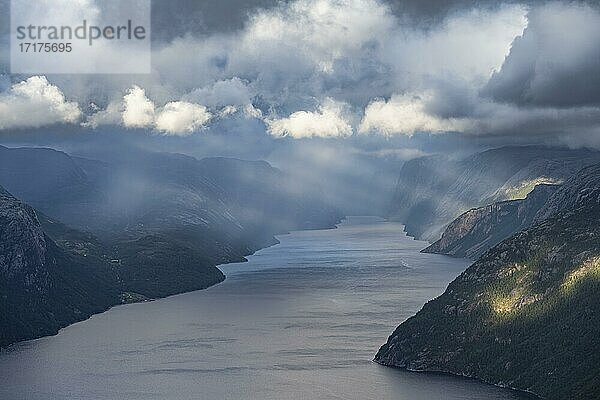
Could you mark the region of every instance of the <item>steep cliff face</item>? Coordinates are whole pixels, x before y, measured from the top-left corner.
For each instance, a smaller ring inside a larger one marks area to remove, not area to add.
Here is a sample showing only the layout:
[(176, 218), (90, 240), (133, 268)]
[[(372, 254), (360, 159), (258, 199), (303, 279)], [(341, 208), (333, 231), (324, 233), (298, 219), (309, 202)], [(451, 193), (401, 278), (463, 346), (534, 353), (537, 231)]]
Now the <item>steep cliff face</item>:
[(583, 167), (600, 162), (600, 153), (594, 151), (561, 149), (532, 146), (514, 146), (489, 150), (471, 156), (462, 160), (450, 160), (440, 157), (431, 157), (412, 160), (406, 163), (401, 172), (395, 194), (389, 214), (389, 218), (405, 223), (407, 231), (410, 235), (431, 241), (438, 240), (447, 225), (461, 214), (473, 208), (481, 207), (494, 202), (524, 198), (535, 185), (545, 183), (556, 184), (563, 181)]
[(2, 188), (0, 186), (0, 279), (7, 284), (41, 298), (48, 295), (49, 289), (49, 263), (46, 239), (36, 215), (32, 208), (20, 202)]
[(465, 257), (475, 260), (485, 252), (503, 240), (522, 230), (531, 226), (538, 212), (550, 197), (558, 189), (557, 185), (537, 185), (523, 200), (512, 200), (500, 202), (467, 211), (449, 224), (439, 240), (422, 251), (422, 252), (444, 254), (457, 257)]
[(581, 203), (592, 201), (595, 197), (600, 186), (600, 164), (595, 164), (582, 169), (575, 174), (553, 195), (549, 199), (537, 213), (534, 219), (533, 223), (539, 223), (563, 211), (572, 209)]
[(101, 311), (118, 302), (118, 292), (116, 276), (110, 270), (108, 264), (93, 256), (87, 257), (83, 255), (70, 252), (60, 247), (46, 235), (34, 210), (0, 188), (0, 347), (18, 341), (55, 333), (62, 327)]
[(401, 170), (388, 214), (390, 219), (404, 223), (408, 234), (419, 238), (426, 236), (431, 236), (431, 232), (435, 232), (440, 228), (438, 219), (434, 217), (440, 205), (440, 200), (448, 191), (451, 185), (456, 181), (461, 169), (460, 163), (442, 156), (429, 156), (411, 160), (405, 163)]
[(0, 202), (0, 314), (0, 347), (16, 341), (54, 333), (60, 328), (119, 303), (160, 297), (205, 288), (222, 281), (225, 277), (216, 266), (223, 263), (244, 261), (244, 257), (263, 247), (277, 243), (273, 235), (295, 229), (332, 227), (342, 216), (315, 195), (306, 195), (297, 189), (283, 172), (266, 163), (223, 158), (199, 160), (184, 155), (139, 151), (107, 162), (78, 158), (50, 149), (11, 149), (0, 146), (0, 182), (15, 190), (22, 202), (3, 190)]
[(152, 298), (204, 288), (225, 279), (215, 265), (240, 261), (260, 248), (277, 243), (273, 235), (297, 229), (333, 227), (342, 216), (334, 209), (323, 202), (316, 191), (307, 195), (294, 184), (285, 173), (262, 161), (247, 161), (228, 158), (210, 158), (202, 160), (179, 154), (149, 152), (137, 149), (108, 156), (104, 162), (75, 157), (55, 150), (26, 148), (12, 149), (0, 146), (0, 184), (15, 190), (17, 197), (30, 204), (57, 223), (44, 225), (50, 229), (62, 222), (80, 231), (92, 232), (101, 239), (107, 259), (113, 260), (126, 296)]
[(454, 281), (440, 297), (427, 303), (420, 312), (400, 325), (377, 354), (375, 360), (381, 364), (423, 371), (441, 371), (478, 378), (492, 383), (531, 391), (549, 399), (580, 398), (599, 398), (600, 354), (596, 351), (600, 346), (600, 167), (587, 168), (570, 179), (554, 194), (551, 209), (558, 211), (544, 221), (507, 239), (486, 253)]

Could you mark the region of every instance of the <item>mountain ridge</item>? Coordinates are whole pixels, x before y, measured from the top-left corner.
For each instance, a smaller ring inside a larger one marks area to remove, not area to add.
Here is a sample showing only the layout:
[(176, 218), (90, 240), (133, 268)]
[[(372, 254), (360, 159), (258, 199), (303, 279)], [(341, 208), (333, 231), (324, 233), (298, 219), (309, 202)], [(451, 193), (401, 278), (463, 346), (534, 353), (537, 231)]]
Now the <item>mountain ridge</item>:
[(437, 241), (449, 223), (465, 212), (473, 208), (482, 207), (494, 202), (512, 200), (511, 195), (522, 199), (537, 183), (559, 183), (586, 166), (600, 162), (600, 152), (585, 149), (577, 150), (539, 146), (508, 146), (488, 150), (457, 160), (441, 156), (430, 156), (411, 160), (406, 163), (401, 171), (393, 200), (388, 213), (388, 218), (405, 224), (409, 235), (432, 242)]
[(474, 260), (503, 240), (522, 230), (532, 226), (539, 211), (560, 186), (556, 185), (541, 184), (536, 186), (524, 199), (502, 201), (482, 207), (472, 209), (462, 214), (448, 225), (441, 238), (426, 248), (421, 252), (442, 254), (457, 257), (468, 258)]
[(451, 283), (442, 295), (426, 304), (416, 315), (403, 322), (374, 357), (379, 364), (419, 371), (438, 371), (475, 378), (498, 385), (528, 391), (549, 399), (578, 398), (597, 398), (600, 394), (597, 377), (600, 373), (600, 355), (595, 351), (600, 345), (600, 169), (599, 164), (585, 168), (566, 181), (554, 195), (562, 200), (559, 208), (551, 207), (556, 212), (541, 222), (508, 238), (485, 253), (463, 273)]
[[(45, 285), (48, 295), (31, 304), (23, 286), (0, 275), (1, 293), (5, 293), (0, 309), (19, 311), (3, 312), (7, 316), (22, 316), (23, 324), (0, 319), (2, 331), (13, 332), (0, 339), (0, 347), (18, 341), (55, 333), (59, 328), (121, 303), (162, 297), (209, 287), (226, 279), (216, 265), (242, 261), (257, 250), (277, 243), (274, 235), (297, 229), (333, 227), (341, 217), (338, 211), (323, 202), (316, 196), (302, 196), (292, 191), (284, 173), (265, 162), (252, 162), (222, 158), (200, 160), (179, 154), (139, 152), (135, 157), (106, 161), (72, 157), (66, 153), (50, 149), (0, 147), (0, 184), (2, 197), (0, 206), (17, 207), (22, 215), (31, 215), (27, 221), (6, 212), (5, 220), (0, 227), (25, 226), (48, 247), (42, 252), (58, 268), (52, 269), (41, 259), (30, 263), (47, 273), (52, 284)], [(27, 240), (19, 253), (35, 252), (34, 240)], [(0, 248), (0, 261), (17, 250)], [(6, 243), (18, 243), (13, 234), (1, 240)], [(99, 281), (97, 288), (90, 283), (91, 276)], [(9, 194), (11, 188), (18, 190), (16, 195)]]

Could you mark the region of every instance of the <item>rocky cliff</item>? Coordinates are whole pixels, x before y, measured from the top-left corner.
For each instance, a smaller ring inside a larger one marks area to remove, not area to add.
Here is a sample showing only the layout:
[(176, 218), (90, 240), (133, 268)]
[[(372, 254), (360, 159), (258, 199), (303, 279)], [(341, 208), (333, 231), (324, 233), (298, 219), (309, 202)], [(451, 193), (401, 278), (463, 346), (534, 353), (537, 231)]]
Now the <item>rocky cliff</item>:
[(29, 206), (19, 201), (0, 187), (0, 347), (18, 341), (55, 333), (62, 327), (101, 311), (118, 302), (117, 280), (107, 263), (91, 255), (77, 254), (60, 247), (44, 232), (36, 212)]
[(496, 202), (524, 198), (537, 184), (559, 184), (583, 167), (600, 162), (600, 153), (587, 150), (575, 150), (534, 146), (513, 146), (488, 150), (457, 161), (438, 156), (425, 157), (409, 161), (402, 168), (388, 217), (404, 223), (410, 235), (433, 242), (439, 239), (446, 226), (452, 221), (466, 211)]
[(400, 325), (374, 358), (377, 363), (419, 371), (440, 371), (477, 378), (495, 384), (530, 391), (549, 399), (582, 398), (599, 398), (600, 354), (596, 351), (600, 346), (600, 165), (585, 169), (568, 180), (541, 214), (548, 218), (500, 243), (485, 254), (454, 281), (440, 297), (427, 303), (420, 312)]
[(485, 252), (503, 240), (522, 230), (531, 226), (538, 212), (559, 186), (542, 184), (536, 186), (525, 199), (504, 201), (478, 208), (472, 209), (464, 213), (448, 225), (441, 238), (422, 251), (428, 253), (435, 253), (468, 258), (475, 260)]
[(3, 189), (0, 207), (3, 213), (0, 222), (0, 265), (1, 327), (0, 347), (13, 342), (54, 333), (60, 328), (120, 303), (161, 297), (206, 288), (226, 278), (216, 266), (225, 263), (243, 261), (245, 256), (277, 242), (273, 235), (295, 229), (332, 227), (342, 217), (337, 211), (323, 202), (316, 193), (306, 194), (299, 191), (283, 172), (262, 161), (254, 162), (222, 158), (200, 160), (179, 154), (139, 152), (105, 162), (74, 157), (52, 149), (8, 148), (0, 146), (0, 183), (15, 191), (20, 201)]
[(41, 297), (47, 296), (49, 289), (49, 266), (48, 251), (45, 234), (42, 230), (37, 216), (32, 208), (20, 202), (6, 191), (0, 187), (0, 271), (3, 281), (26, 292), (31, 293), (32, 296)]

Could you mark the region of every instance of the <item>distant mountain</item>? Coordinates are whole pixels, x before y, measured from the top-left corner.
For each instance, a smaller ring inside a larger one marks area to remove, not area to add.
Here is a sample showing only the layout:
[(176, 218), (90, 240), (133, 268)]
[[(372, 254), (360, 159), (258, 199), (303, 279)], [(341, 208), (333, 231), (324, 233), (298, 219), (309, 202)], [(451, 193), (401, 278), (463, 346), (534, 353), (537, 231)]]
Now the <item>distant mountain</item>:
[(583, 169), (563, 184), (539, 212), (534, 226), (511, 237), (491, 249), (448, 286), (444, 294), (426, 304), (420, 312), (400, 325), (374, 358), (377, 363), (420, 371), (441, 371), (480, 379), (491, 383), (530, 391), (549, 399), (582, 398), (600, 398), (600, 354), (597, 350), (600, 346), (600, 164)]
[[(216, 266), (223, 263), (238, 262), (259, 249), (277, 243), (274, 235), (296, 229), (333, 227), (341, 217), (338, 211), (322, 202), (315, 187), (309, 191), (299, 190), (286, 174), (264, 162), (254, 162), (222, 158), (200, 160), (178, 154), (133, 152), (126, 157), (101, 161), (69, 156), (65, 153), (49, 149), (11, 149), (0, 146), (0, 183), (22, 199), (23, 203), (5, 192), (7, 208), (11, 210), (17, 205), (27, 211), (28, 219), (17, 220), (24, 211), (8, 214), (0, 229), (18, 225), (40, 243), (36, 248), (33, 238), (16, 250), (9, 246), (18, 246), (18, 232), (0, 239), (0, 246), (6, 246), (6, 257), (34, 257), (25, 267), (40, 273), (37, 279), (61, 283), (42, 285), (43, 293), (33, 296), (29, 287), (12, 280), (0, 278), (6, 306), (21, 311), (4, 314), (5, 318), (25, 318), (22, 324), (0, 319), (0, 327), (15, 326), (1, 339), (0, 346), (18, 340), (54, 333), (58, 328), (119, 303), (149, 299), (205, 288), (223, 280), (224, 276)], [(20, 280), (30, 282), (31, 276), (26, 270)], [(58, 260), (60, 269), (48, 267)], [(75, 290), (69, 295), (59, 294), (68, 291), (71, 286)], [(42, 321), (30, 322), (41, 314)], [(34, 205), (37, 213), (24, 202)]]
[[(117, 283), (109, 264), (93, 253), (88, 254), (82, 241), (78, 251), (70, 251), (60, 246), (45, 233), (38, 217), (33, 209), (15, 198), (0, 187), (0, 347), (18, 341), (56, 333), (60, 328), (105, 310), (119, 301)], [(74, 247), (79, 246), (70, 241)]]
[(60, 214), (62, 210), (69, 209), (73, 213), (85, 214), (85, 212), (79, 212), (79, 208), (88, 203), (92, 199), (99, 199), (100, 195), (85, 173), (70, 156), (62, 152), (51, 149), (39, 148), (8, 148), (0, 145), (0, 185), (17, 197), (24, 200), (33, 207), (43, 211), (50, 215)]
[[(109, 236), (117, 232), (152, 231), (174, 226), (191, 225), (224, 231), (228, 234), (255, 238), (260, 235), (267, 236), (295, 229), (332, 227), (339, 219), (341, 214), (319, 198), (319, 188), (298, 188), (286, 174), (263, 161), (247, 161), (224, 158), (212, 158), (201, 160), (178, 154), (148, 152), (137, 150), (120, 157), (103, 161), (70, 156), (65, 153), (50, 149), (22, 148), (13, 149), (0, 146), (0, 184), (12, 193), (46, 214), (71, 226)], [(257, 226), (263, 233), (253, 231)]]
[(273, 232), (282, 233), (290, 230), (315, 229), (334, 224), (340, 216), (336, 210), (320, 199), (324, 198), (321, 188), (317, 187), (306, 188), (299, 185), (287, 174), (264, 161), (245, 161), (227, 158), (206, 158), (199, 161), (199, 172), (218, 187), (226, 203), (243, 226), (268, 228)]
[[(0, 147), (0, 183), (17, 196), (49, 216), (80, 230), (92, 232), (110, 247), (117, 250), (114, 255), (118, 259), (131, 254), (122, 244), (145, 246), (154, 239), (158, 243), (175, 242), (195, 251), (204, 264), (217, 264), (241, 260), (258, 249), (276, 243), (273, 235), (297, 229), (333, 227), (343, 215), (320, 199), (318, 188), (298, 188), (286, 174), (263, 161), (247, 161), (224, 158), (212, 158), (201, 160), (178, 154), (148, 152), (134, 149), (100, 161), (71, 156), (54, 150), (25, 148), (15, 149)], [(122, 261), (128, 266), (133, 262)]]
[(468, 258), (475, 260), (485, 252), (507, 238), (522, 230), (530, 227), (533, 223), (539, 210), (543, 207), (551, 196), (560, 186), (554, 185), (541, 184), (536, 186), (525, 199), (517, 200), (509, 200), (495, 203), (482, 207), (469, 210), (450, 223), (439, 240), (422, 251), (426, 253), (435, 253)]
[(404, 223), (409, 234), (418, 238), (434, 241), (439, 239), (445, 227), (453, 220), (466, 211), (500, 201), (524, 198), (538, 184), (558, 184), (585, 166), (600, 162), (600, 153), (589, 150), (575, 150), (534, 146), (513, 146), (484, 151), (461, 160), (453, 160), (439, 156), (429, 156), (408, 161), (401, 170), (394, 198), (388, 215), (390, 219), (399, 221)]

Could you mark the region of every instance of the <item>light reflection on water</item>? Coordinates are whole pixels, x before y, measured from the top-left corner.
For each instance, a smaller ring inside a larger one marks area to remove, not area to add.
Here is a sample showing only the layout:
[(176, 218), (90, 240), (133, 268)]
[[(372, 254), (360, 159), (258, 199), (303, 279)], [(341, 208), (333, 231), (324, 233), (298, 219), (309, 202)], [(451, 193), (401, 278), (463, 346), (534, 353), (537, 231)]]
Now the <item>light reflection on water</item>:
[(59, 335), (17, 345), (0, 355), (0, 398), (9, 400), (96, 399), (164, 399), (171, 400), (194, 399), (397, 399), (416, 400), (455, 399), (518, 399), (518, 394), (469, 380), (440, 375), (419, 374), (382, 367), (370, 362), (377, 350), (398, 323), (415, 313), (424, 302), (440, 294), (448, 283), (468, 265), (466, 261), (418, 252), (426, 244), (406, 237), (401, 225), (365, 217), (351, 217), (334, 230), (296, 232), (280, 237), (282, 244), (257, 252), (248, 263), (233, 264), (221, 267), (228, 277), (225, 282), (209, 289), (147, 303), (120, 306), (62, 330)]

